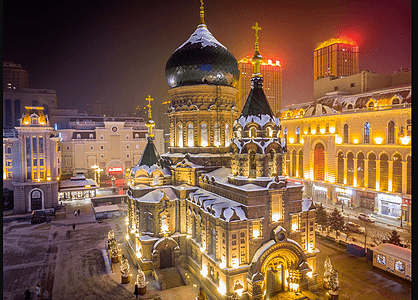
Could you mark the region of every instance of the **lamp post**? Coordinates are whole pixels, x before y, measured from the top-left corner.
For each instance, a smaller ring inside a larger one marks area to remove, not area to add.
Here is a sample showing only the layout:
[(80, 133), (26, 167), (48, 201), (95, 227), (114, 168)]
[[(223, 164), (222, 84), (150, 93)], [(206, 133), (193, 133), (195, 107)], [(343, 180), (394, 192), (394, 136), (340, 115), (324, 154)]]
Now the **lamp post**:
[(103, 170), (104, 169), (98, 168), (95, 170), (97, 173), (97, 178), (98, 184), (100, 187), (100, 174)]
[(91, 166), (92, 169), (94, 169), (95, 179), (96, 183), (97, 182), (97, 178), (96, 169), (100, 167), (96, 165)]

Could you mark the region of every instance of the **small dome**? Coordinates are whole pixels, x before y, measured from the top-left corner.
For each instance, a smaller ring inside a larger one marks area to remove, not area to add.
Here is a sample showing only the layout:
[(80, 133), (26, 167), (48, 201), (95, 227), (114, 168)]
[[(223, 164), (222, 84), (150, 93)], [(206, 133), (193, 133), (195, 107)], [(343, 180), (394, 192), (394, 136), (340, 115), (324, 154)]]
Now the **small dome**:
[(210, 84), (232, 86), (236, 86), (239, 79), (239, 74), (238, 63), (236, 59), (222, 44), (217, 41), (204, 25), (199, 25), (190, 38), (173, 53), (167, 62), (165, 72), (167, 81), (170, 88), (187, 85), (202, 84)]

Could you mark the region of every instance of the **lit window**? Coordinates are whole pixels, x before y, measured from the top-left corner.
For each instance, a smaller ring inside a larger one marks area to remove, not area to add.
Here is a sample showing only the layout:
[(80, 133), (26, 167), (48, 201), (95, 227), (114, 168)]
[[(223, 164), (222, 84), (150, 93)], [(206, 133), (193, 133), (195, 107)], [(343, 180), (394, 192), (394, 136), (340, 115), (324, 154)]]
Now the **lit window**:
[(194, 138), (193, 123), (189, 123), (188, 126), (187, 130), (188, 140), (188, 147), (193, 147), (194, 145)]
[(206, 123), (202, 123), (201, 125), (200, 136), (201, 142), (201, 146), (205, 147), (208, 146), (207, 135), (207, 125)]
[(220, 125), (219, 123), (215, 123), (214, 128), (214, 146), (220, 146)]
[(225, 145), (227, 148), (230, 144), (230, 140), (229, 125), (227, 122), (225, 125)]
[(377, 257), (377, 262), (381, 264), (386, 265), (385, 258), (385, 256), (380, 254), (378, 254)]
[(405, 267), (403, 263), (404, 262), (398, 261), (396, 261), (395, 264), (395, 270), (401, 272), (401, 273), (405, 273)]
[(178, 137), (177, 146), (179, 147), (183, 147), (183, 128), (182, 123), (179, 123), (178, 126)]

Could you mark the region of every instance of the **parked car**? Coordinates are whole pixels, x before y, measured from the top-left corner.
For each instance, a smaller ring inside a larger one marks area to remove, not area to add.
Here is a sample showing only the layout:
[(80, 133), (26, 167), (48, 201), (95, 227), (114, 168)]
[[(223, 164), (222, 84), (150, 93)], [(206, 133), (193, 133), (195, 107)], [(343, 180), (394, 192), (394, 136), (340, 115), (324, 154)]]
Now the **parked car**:
[(347, 230), (352, 232), (361, 233), (363, 234), (365, 231), (365, 229), (359, 225), (355, 223), (351, 222), (347, 222), (346, 225)]
[(362, 220), (363, 220), (373, 223), (375, 222), (375, 219), (370, 215), (371, 214), (367, 215), (363, 213), (359, 213), (358, 216), (359, 219)]

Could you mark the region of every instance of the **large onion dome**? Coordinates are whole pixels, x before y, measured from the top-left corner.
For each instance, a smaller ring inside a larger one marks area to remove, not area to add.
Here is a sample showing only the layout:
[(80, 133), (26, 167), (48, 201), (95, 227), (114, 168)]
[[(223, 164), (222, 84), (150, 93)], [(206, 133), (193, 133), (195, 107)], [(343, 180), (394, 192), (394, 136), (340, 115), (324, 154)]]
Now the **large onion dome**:
[(239, 79), (239, 74), (238, 63), (235, 57), (220, 43), (214, 38), (205, 25), (200, 24), (190, 38), (173, 53), (167, 62), (165, 72), (168, 85), (172, 88), (180, 86), (200, 84), (210, 84), (230, 86), (236, 86)]

